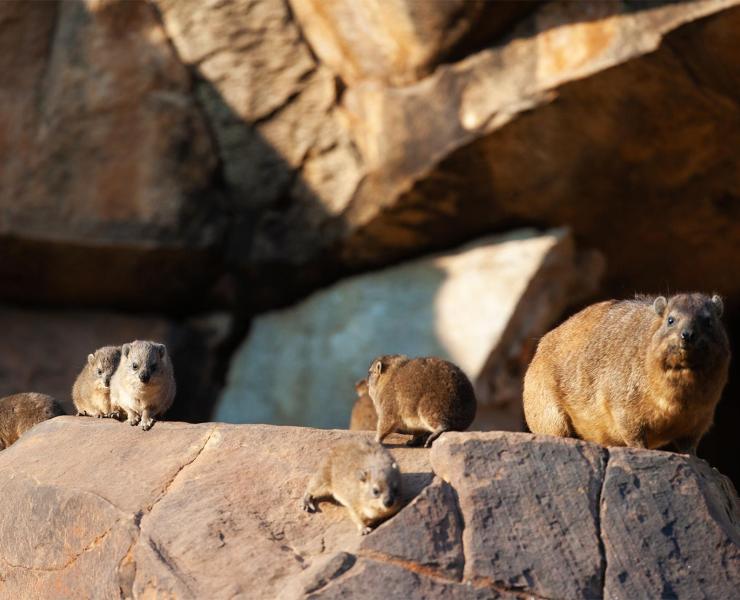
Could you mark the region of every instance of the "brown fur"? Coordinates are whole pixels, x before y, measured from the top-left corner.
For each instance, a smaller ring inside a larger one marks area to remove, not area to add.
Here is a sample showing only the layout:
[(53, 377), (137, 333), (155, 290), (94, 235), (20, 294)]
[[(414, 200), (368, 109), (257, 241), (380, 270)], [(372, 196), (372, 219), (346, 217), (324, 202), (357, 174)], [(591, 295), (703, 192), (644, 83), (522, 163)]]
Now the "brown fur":
[(38, 393), (21, 393), (9, 396), (0, 399), (0, 450), (5, 449), (18, 440), (23, 433), (40, 422), (65, 414), (60, 405), (50, 396)]
[(332, 497), (348, 509), (350, 516), (362, 535), (369, 533), (372, 527), (396, 513), (400, 509), (401, 491), (401, 478), (400, 471), (391, 454), (380, 444), (364, 439), (341, 443), (332, 448), (317, 471), (310, 480), (302, 502), (302, 508), (310, 513), (317, 510), (315, 500), (324, 497)]
[(120, 363), (111, 380), (111, 402), (114, 410), (124, 410), (127, 416), (127, 422), (134, 427), (140, 423), (144, 431), (152, 427), (156, 417), (166, 412), (172, 404), (176, 391), (173, 367), (164, 344), (138, 340), (122, 346)]
[(94, 354), (89, 354), (82, 370), (75, 381), (72, 391), (72, 398), (78, 415), (82, 416), (107, 417), (115, 416), (111, 409), (110, 394), (110, 382), (120, 360), (121, 351), (119, 347), (107, 346), (96, 350)]
[[(710, 297), (700, 294), (679, 294), (668, 299), (641, 297), (631, 301), (608, 301), (593, 305), (578, 313), (542, 338), (524, 379), (524, 407), (526, 420), (532, 432), (560, 436), (578, 437), (605, 445), (657, 448), (672, 443), (679, 450), (695, 453), (699, 441), (712, 424), (714, 412), (727, 378), (730, 355), (728, 340), (721, 321), (722, 301), (718, 296)], [(682, 341), (683, 332), (692, 338)]]
[(472, 385), (466, 375), (455, 365), (447, 361), (433, 357), (415, 358), (411, 359), (402, 355), (388, 355), (376, 358), (369, 369), (368, 390), (378, 415), (376, 442), (381, 442), (389, 433), (396, 432), (410, 434), (414, 436), (407, 444), (414, 446), (423, 444), (428, 448), (444, 431), (463, 431), (469, 427), (476, 415), (476, 399)]
[(368, 393), (368, 385), (366, 379), (362, 379), (355, 383), (356, 392), (358, 397), (353, 407), (350, 420), (349, 430), (375, 430), (377, 426), (377, 414), (373, 402)]

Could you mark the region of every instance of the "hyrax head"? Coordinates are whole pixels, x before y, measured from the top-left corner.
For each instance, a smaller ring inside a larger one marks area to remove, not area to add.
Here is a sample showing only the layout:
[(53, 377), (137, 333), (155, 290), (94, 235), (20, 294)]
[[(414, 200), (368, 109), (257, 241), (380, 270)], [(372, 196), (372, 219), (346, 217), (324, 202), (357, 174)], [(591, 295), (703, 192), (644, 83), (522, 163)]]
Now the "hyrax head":
[(96, 380), (98, 387), (109, 388), (111, 378), (119, 363), (121, 355), (121, 348), (113, 346), (107, 346), (96, 350), (93, 354), (89, 354), (87, 358), (88, 363)]
[(407, 360), (408, 357), (401, 355), (383, 355), (374, 359), (369, 368), (367, 382), (368, 392), (374, 402), (379, 384), (395, 366)]
[(661, 296), (654, 300), (653, 307), (656, 313), (661, 319), (661, 323), (653, 338), (653, 342), (667, 368), (699, 368), (705, 365), (711, 365), (729, 354), (729, 344), (720, 318), (723, 311), (723, 301), (719, 295), (709, 296), (697, 293), (675, 295), (668, 299)]
[(367, 379), (361, 379), (355, 382), (355, 389), (358, 397), (361, 397), (368, 393), (368, 384)]
[(365, 517), (370, 520), (377, 519), (396, 512), (400, 508), (401, 494), (401, 475), (397, 464), (389, 454), (379, 452), (374, 454), (370, 460), (358, 470), (356, 475), (359, 483), (362, 509)]
[(140, 385), (145, 385), (149, 383), (152, 378), (156, 378), (162, 371), (163, 363), (166, 359), (166, 348), (164, 344), (157, 343), (149, 341), (137, 341), (122, 345), (121, 351), (121, 368), (126, 370), (125, 374), (128, 381), (134, 381)]

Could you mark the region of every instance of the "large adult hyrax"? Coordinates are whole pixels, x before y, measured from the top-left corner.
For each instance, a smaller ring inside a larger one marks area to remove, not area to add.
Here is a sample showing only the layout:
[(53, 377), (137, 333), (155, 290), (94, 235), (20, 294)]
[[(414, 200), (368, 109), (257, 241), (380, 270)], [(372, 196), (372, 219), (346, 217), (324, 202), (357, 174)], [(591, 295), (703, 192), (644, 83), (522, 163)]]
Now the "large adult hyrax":
[(318, 471), (311, 477), (302, 501), (302, 508), (309, 512), (316, 512), (315, 500), (324, 497), (332, 497), (348, 509), (350, 516), (362, 535), (369, 533), (374, 525), (396, 513), (400, 509), (401, 491), (401, 479), (399, 467), (389, 452), (381, 445), (366, 439), (360, 439), (340, 443), (332, 448), (324, 459)]
[(657, 298), (639, 297), (634, 300), (601, 302), (584, 309), (542, 338), (524, 379), (524, 410), (527, 423), (533, 433), (576, 437), (606, 445), (656, 448), (672, 443), (677, 450), (694, 453), (701, 438), (712, 424), (714, 412), (727, 378), (730, 355), (728, 340), (720, 318), (723, 308), (721, 297), (693, 293)]
[(434, 440), (445, 431), (462, 431), (468, 428), (474, 419), (476, 412), (476, 399), (472, 385), (466, 375), (453, 363), (434, 357), (410, 358), (403, 355), (386, 355), (375, 359), (369, 368), (368, 391), (373, 401), (378, 417), (376, 441), (381, 442), (389, 434), (393, 432), (412, 434), (413, 438), (406, 444), (413, 446), (424, 445), (429, 448)]
[(0, 450), (5, 449), (16, 441), (26, 431), (38, 423), (65, 414), (60, 405), (49, 395), (37, 393), (20, 393), (9, 396), (0, 399)]
[(78, 416), (110, 417), (114, 416), (111, 406), (110, 395), (110, 382), (120, 360), (121, 352), (120, 346), (105, 346), (88, 355), (86, 363), (74, 383), (72, 391), (72, 397)]
[(377, 426), (377, 414), (373, 402), (368, 393), (368, 386), (367, 379), (360, 379), (355, 384), (355, 388), (357, 397), (351, 413), (349, 430), (375, 430)]
[(122, 345), (120, 363), (111, 380), (111, 401), (113, 409), (125, 411), (128, 423), (133, 426), (141, 423), (142, 429), (147, 430), (153, 426), (155, 417), (164, 413), (172, 404), (176, 390), (173, 369), (165, 344), (139, 340)]

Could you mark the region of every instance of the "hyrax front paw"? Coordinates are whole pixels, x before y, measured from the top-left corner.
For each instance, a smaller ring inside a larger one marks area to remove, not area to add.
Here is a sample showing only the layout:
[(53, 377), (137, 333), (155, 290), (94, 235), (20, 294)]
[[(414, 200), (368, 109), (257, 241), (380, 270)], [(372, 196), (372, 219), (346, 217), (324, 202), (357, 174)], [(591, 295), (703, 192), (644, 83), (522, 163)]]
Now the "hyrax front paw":
[(317, 511), (317, 508), (315, 504), (312, 495), (307, 494), (303, 497), (302, 504), (302, 508), (304, 511), (312, 513)]
[(360, 528), (360, 534), (364, 536), (365, 535), (367, 535), (372, 532), (372, 528), (369, 526), (364, 526)]
[(141, 419), (139, 415), (128, 416), (127, 422), (130, 426), (134, 426), (138, 425)]
[(155, 421), (153, 418), (149, 418), (145, 419), (141, 419), (141, 424), (142, 430), (147, 431), (152, 427)]

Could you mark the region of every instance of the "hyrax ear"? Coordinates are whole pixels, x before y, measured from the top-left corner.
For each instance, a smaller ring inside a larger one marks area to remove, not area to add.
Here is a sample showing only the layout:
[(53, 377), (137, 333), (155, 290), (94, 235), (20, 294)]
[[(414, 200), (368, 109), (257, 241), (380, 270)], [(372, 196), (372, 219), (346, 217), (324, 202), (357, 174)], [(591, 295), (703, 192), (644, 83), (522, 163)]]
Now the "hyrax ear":
[(163, 344), (157, 344), (157, 350), (160, 357), (161, 358), (163, 358), (166, 352), (166, 346)]
[(374, 363), (373, 368), (373, 372), (378, 375), (382, 373), (383, 371), (383, 364), (381, 360), (378, 360)]
[(716, 294), (712, 296), (711, 301), (714, 308), (715, 312), (718, 317), (721, 317), (723, 313), (723, 302), (722, 297)]
[(93, 366), (94, 362), (94, 355), (92, 354), (88, 354), (87, 359), (87, 361), (89, 365)]
[(357, 473), (358, 478), (361, 482), (365, 482), (367, 478), (367, 474), (366, 471), (362, 470), (358, 470)]
[(121, 350), (123, 357), (128, 357), (129, 355), (130, 349), (130, 345), (128, 344), (124, 344), (121, 348)]
[(654, 300), (653, 307), (657, 315), (663, 316), (667, 306), (667, 299), (663, 296), (659, 296)]

